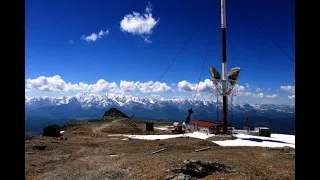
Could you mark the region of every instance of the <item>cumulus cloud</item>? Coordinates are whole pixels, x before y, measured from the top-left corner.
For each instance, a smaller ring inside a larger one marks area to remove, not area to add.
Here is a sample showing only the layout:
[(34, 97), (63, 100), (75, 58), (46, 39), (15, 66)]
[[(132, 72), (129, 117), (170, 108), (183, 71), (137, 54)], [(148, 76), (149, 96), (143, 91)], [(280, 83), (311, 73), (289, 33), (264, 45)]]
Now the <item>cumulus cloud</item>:
[(93, 92), (114, 92), (119, 91), (119, 88), (115, 82), (110, 83), (105, 81), (106, 80), (104, 80), (102, 79), (98, 80), (96, 84), (92, 84), (87, 86), (88, 85), (84, 86), (88, 88), (83, 89), (86, 91)]
[(293, 94), (295, 94), (295, 86), (280, 86), (280, 90)]
[(96, 84), (86, 84), (81, 82), (76, 84), (73, 84), (69, 82), (68, 83), (63, 80), (59, 75), (54, 75), (56, 76), (50, 77), (40, 76), (40, 77), (33, 79), (27, 79), (26, 82), (26, 91), (62, 91), (66, 92), (71, 91), (77, 91), (98, 92), (115, 92), (119, 90), (119, 88), (115, 82), (109, 83), (102, 79), (98, 80)]
[(139, 81), (133, 82), (121, 80), (120, 83), (120, 88), (125, 92), (130, 92), (138, 90), (143, 93), (156, 92), (165, 92), (172, 91), (173, 89), (165, 83), (149, 81), (150, 82), (144, 82), (144, 83)]
[(295, 95), (290, 95), (292, 96), (288, 96), (289, 99), (295, 99)]
[[(191, 83), (185, 80), (181, 81), (177, 84), (177, 89), (178, 91), (195, 92), (197, 89), (197, 92), (207, 92), (211, 90), (215, 89), (215, 88), (212, 83), (209, 79), (204, 80), (206, 81), (200, 81), (198, 86), (198, 84), (199, 83)], [(198, 90), (197, 88), (198, 87)]]
[(136, 91), (138, 88), (138, 84), (141, 82), (132, 82), (134, 81), (130, 82), (121, 80), (120, 83), (120, 87), (123, 91), (128, 92)]
[(134, 12), (132, 14), (128, 14), (124, 16), (122, 20), (120, 22), (120, 27), (121, 31), (129, 33), (135, 35), (139, 35), (143, 37), (145, 42), (147, 43), (151, 43), (150, 36), (152, 34), (153, 30), (159, 22), (159, 18), (155, 19), (152, 14), (152, 6), (150, 2), (149, 2), (145, 9), (145, 11), (143, 15), (137, 12), (132, 11)]
[(165, 92), (172, 91), (172, 88), (165, 83), (149, 81), (150, 82), (143, 83), (139, 83), (139, 86), (138, 87), (141, 92), (146, 93), (150, 93), (151, 91), (154, 92)]
[[(98, 80), (95, 84), (87, 84), (82, 82), (76, 83), (67, 82), (58, 75), (54, 76), (50, 77), (41, 76), (37, 78), (33, 79), (25, 79), (25, 91), (43, 91), (66, 92), (73, 92), (77, 91), (81, 92), (100, 93), (114, 93), (116, 94), (129, 92), (154, 93), (171, 92), (175, 92), (175, 90), (164, 82), (156, 82), (150, 81), (146, 82), (134, 81), (129, 81), (121, 80), (119, 84), (115, 82), (108, 82), (103, 79)], [(185, 80), (177, 83), (176, 91), (190, 92), (195, 93), (198, 85), (196, 97), (205, 97), (209, 98), (212, 93), (214, 89), (212, 82), (208, 79), (207, 79), (199, 83), (191, 83)], [(235, 95), (239, 96), (243, 96), (259, 98), (267, 98), (272, 99), (279, 98), (277, 94), (267, 95), (261, 92), (259, 93), (248, 92), (247, 88), (245, 86), (237, 85), (234, 87)], [(294, 99), (294, 94), (288, 98)]]
[(103, 38), (101, 37), (105, 36), (109, 34), (109, 29), (108, 29), (105, 31), (101, 30), (97, 33), (92, 33), (92, 34), (88, 36), (84, 35), (83, 35), (79, 38), (88, 42), (93, 42), (97, 40)]
[[(215, 89), (214, 85), (212, 83), (209, 79), (207, 79), (204, 81), (199, 82), (199, 86), (198, 85), (198, 83), (191, 83), (185, 80), (182, 81), (178, 83), (177, 88), (178, 91), (193, 92), (195, 92), (198, 86), (198, 90), (197, 91), (198, 93), (202, 93), (209, 92)], [(247, 82), (246, 86), (236, 85), (233, 90), (234, 91), (234, 95), (251, 97), (262, 98), (272, 98), (270, 99), (278, 98), (278, 95), (274, 94), (270, 95), (265, 95), (264, 93), (260, 92), (261, 93), (256, 93), (248, 92), (247, 89), (250, 88), (251, 88)]]
[(238, 95), (243, 96), (258, 98), (262, 98), (275, 99), (280, 97), (276, 94), (268, 95), (264, 95), (266, 94), (259, 92), (261, 93), (255, 93), (249, 92), (243, 91), (245, 92), (242, 92)]
[(257, 92), (261, 92), (264, 91), (260, 88), (257, 88), (256, 91)]
[(273, 95), (266, 95), (266, 98), (270, 98), (273, 99), (278, 98), (280, 97), (276, 94), (271, 94)]
[(295, 99), (295, 86), (280, 86), (280, 90), (283, 91), (290, 93), (291, 95), (288, 96), (289, 99)]
[(46, 91), (63, 92), (78, 91), (82, 91), (96, 93), (102, 92), (107, 93), (118, 93), (134, 91), (138, 90), (143, 93), (147, 93), (151, 92), (165, 92), (172, 91), (172, 88), (165, 83), (149, 81), (149, 82), (142, 83), (138, 81), (136, 82), (120, 81), (120, 87), (114, 82), (108, 82), (103, 79), (98, 80), (95, 84), (87, 84), (82, 82), (73, 84), (74, 83), (66, 82), (58, 75), (54, 75), (56, 76), (50, 77), (41, 76), (34, 79), (26, 79), (26, 87), (25, 91)]

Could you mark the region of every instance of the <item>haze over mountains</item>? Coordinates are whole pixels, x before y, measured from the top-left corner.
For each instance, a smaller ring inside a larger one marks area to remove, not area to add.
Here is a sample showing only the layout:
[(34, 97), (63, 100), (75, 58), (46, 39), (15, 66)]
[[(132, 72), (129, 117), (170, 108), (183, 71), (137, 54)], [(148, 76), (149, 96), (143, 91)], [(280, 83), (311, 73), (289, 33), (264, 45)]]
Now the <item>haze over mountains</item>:
[[(216, 101), (212, 101), (176, 98), (174, 99), (162, 99), (144, 98), (131, 96), (111, 95), (106, 95), (88, 94), (84, 93), (73, 96), (55, 97), (41, 97), (25, 98), (25, 104), (26, 118), (41, 121), (41, 118), (60, 119), (80, 119), (97, 118), (101, 117), (106, 110), (114, 107), (119, 109), (129, 116), (135, 115), (136, 118), (153, 119), (171, 121), (178, 121), (182, 122), (186, 118), (188, 109), (193, 108), (194, 112), (192, 115), (192, 119), (198, 119), (216, 121), (217, 117), (216, 109), (217, 103)], [(251, 126), (262, 125), (271, 126), (278, 131), (294, 134), (295, 110), (295, 105), (259, 104), (239, 104), (233, 103), (232, 107), (230, 103), (229, 122), (237, 126), (243, 126), (242, 120), (248, 116), (250, 120), (249, 125)], [(218, 119), (221, 119), (221, 102), (218, 104), (219, 108), (219, 115)]]

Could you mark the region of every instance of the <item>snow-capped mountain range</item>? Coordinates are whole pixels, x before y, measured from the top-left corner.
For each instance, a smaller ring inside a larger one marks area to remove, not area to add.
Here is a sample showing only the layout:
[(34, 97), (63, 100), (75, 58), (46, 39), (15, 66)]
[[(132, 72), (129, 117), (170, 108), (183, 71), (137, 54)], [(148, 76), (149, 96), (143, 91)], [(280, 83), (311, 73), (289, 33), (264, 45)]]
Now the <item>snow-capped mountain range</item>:
[[(181, 98), (165, 99), (143, 98), (129, 95), (125, 96), (117, 95), (106, 95), (88, 94), (84, 93), (73, 96), (55, 97), (41, 97), (25, 98), (26, 115), (39, 116), (47, 115), (50, 116), (67, 116), (71, 117), (80, 116), (95, 116), (100, 117), (103, 113), (103, 112), (112, 107), (118, 108), (130, 116), (133, 114), (137, 117), (166, 119), (165, 115), (172, 117), (179, 114), (186, 116), (188, 109), (192, 107), (194, 111), (193, 117), (202, 114), (209, 114), (216, 113), (217, 101), (186, 99)], [(295, 105), (258, 104), (239, 104), (233, 103), (233, 105), (230, 104), (229, 109), (235, 115), (245, 115), (250, 116), (255, 115), (264, 116), (262, 115), (288, 117), (294, 116), (295, 110)], [(218, 106), (221, 107), (221, 102), (218, 102)]]

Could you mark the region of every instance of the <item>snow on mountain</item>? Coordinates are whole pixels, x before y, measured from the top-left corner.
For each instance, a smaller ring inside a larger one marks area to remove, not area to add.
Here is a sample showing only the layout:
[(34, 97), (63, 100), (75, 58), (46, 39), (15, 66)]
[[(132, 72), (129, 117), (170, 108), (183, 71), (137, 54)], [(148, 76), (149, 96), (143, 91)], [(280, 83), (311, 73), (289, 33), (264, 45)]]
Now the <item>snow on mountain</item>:
[[(60, 120), (64, 122), (68, 119), (83, 119), (98, 118), (102, 116), (106, 110), (113, 107), (117, 108), (129, 116), (135, 115), (136, 118), (147, 119), (154, 119), (168, 121), (184, 121), (187, 115), (188, 109), (193, 108), (194, 112), (192, 118), (212, 121), (221, 120), (222, 114), (222, 103), (218, 101), (219, 117), (217, 114), (217, 102), (212, 100), (199, 100), (178, 98), (166, 99), (157, 99), (137, 97), (130, 95), (108, 95), (86, 94), (79, 94), (74, 96), (54, 97), (41, 97), (25, 98), (25, 110), (26, 116), (29, 120), (27, 124), (33, 123), (38, 125), (47, 118), (51, 119), (50, 122)], [(295, 125), (295, 105), (261, 104), (248, 104), (242, 103), (240, 104), (234, 103), (228, 107), (230, 114), (228, 115), (231, 122), (240, 127), (243, 119), (249, 117), (249, 125), (253, 127), (259, 124), (265, 124), (276, 132), (283, 133), (294, 133)]]
[[(216, 105), (216, 102), (211, 100), (211, 101), (200, 100), (186, 99), (177, 98), (171, 99), (163, 99), (163, 98), (159, 100), (150, 98), (145, 98), (137, 97), (129, 95), (125, 96), (115, 95), (103, 95), (91, 94), (83, 93), (85, 94), (80, 94), (70, 97), (66, 96), (60, 97), (41, 97), (25, 98), (25, 105), (26, 109), (36, 109), (46, 107), (51, 107), (64, 105), (69, 107), (80, 108), (94, 108), (103, 109), (112, 107), (125, 108), (135, 108), (139, 106), (145, 109), (157, 109), (161, 108), (172, 107), (185, 111), (191, 107), (198, 109), (202, 108), (207, 109), (215, 109)], [(239, 104), (233, 103), (232, 109), (236, 112), (253, 111), (269, 111), (291, 113), (295, 112), (295, 105), (287, 105), (265, 104)], [(218, 103), (219, 107), (221, 106), (221, 102)]]

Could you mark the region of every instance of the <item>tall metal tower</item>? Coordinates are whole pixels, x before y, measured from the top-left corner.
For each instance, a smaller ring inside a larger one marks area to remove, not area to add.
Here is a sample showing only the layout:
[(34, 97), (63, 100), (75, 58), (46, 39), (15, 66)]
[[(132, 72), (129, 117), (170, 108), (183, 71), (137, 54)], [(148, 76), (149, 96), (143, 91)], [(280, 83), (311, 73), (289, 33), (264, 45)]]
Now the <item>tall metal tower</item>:
[(220, 73), (217, 69), (212, 66), (210, 68), (210, 74), (213, 76), (212, 81), (215, 87), (218, 91), (219, 93), (222, 97), (222, 104), (223, 102), (222, 108), (223, 112), (222, 116), (223, 120), (223, 133), (227, 133), (227, 125), (228, 103), (228, 98), (227, 98), (231, 93), (233, 89), (237, 82), (237, 78), (238, 78), (240, 72), (240, 68), (238, 67), (233, 68), (227, 73), (227, 66), (226, 45), (226, 0), (221, 0), (221, 17), (222, 39), (222, 78)]

